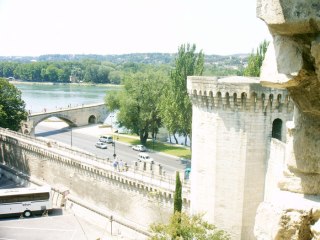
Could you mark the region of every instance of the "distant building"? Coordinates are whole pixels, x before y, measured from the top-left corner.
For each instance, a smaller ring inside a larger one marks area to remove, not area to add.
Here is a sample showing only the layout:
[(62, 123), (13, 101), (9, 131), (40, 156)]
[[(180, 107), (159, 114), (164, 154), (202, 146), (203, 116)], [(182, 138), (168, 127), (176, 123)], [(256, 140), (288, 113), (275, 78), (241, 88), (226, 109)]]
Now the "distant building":
[(77, 77), (78, 76), (70, 75), (69, 80), (71, 83), (78, 83), (79, 81)]

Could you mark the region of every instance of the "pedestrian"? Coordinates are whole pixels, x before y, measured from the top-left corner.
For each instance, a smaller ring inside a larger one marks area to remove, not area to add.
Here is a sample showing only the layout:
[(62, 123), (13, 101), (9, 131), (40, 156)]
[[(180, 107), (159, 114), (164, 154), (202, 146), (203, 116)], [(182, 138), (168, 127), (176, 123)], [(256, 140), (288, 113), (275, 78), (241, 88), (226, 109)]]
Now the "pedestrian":
[(113, 163), (114, 170), (118, 169), (117, 168), (118, 163), (115, 159)]
[(120, 160), (119, 165), (119, 171), (123, 171), (123, 162), (124, 161)]

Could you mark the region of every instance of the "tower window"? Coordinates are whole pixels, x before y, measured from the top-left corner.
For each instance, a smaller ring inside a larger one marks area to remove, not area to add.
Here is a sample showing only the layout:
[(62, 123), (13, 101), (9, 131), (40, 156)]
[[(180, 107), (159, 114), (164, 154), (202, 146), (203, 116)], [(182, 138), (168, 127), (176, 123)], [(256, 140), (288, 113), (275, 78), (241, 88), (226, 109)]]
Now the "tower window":
[(282, 131), (282, 120), (278, 118), (274, 120), (272, 126), (272, 138), (275, 138), (281, 141), (282, 139), (281, 133)]

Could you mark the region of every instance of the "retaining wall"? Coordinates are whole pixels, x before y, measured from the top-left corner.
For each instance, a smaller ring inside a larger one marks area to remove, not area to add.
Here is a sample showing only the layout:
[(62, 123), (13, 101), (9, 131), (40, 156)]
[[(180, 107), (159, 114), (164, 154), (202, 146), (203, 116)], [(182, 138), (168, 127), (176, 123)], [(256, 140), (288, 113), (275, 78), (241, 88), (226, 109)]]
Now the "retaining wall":
[[(35, 139), (27, 136), (4, 129), (0, 129), (0, 162), (4, 165), (14, 169), (26, 175), (40, 180), (50, 185), (55, 189), (68, 189), (70, 192), (70, 196), (87, 203), (87, 206), (93, 206), (98, 211), (105, 212), (125, 222), (133, 227), (142, 231), (147, 231), (150, 224), (154, 222), (166, 222), (173, 210), (173, 205), (174, 183), (167, 182), (165, 177), (154, 174), (142, 174), (134, 169), (126, 172), (119, 172), (115, 171), (106, 159), (100, 159), (86, 153), (76, 152), (64, 147), (58, 146), (53, 143)], [(183, 191), (184, 201), (184, 207), (188, 212), (189, 206), (189, 191), (186, 186)]]

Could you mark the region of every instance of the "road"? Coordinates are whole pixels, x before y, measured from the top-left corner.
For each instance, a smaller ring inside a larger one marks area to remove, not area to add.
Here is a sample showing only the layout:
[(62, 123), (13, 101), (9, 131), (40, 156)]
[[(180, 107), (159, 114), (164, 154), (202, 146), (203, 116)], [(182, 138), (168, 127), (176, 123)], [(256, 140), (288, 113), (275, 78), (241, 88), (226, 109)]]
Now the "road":
[[(114, 152), (118, 158), (128, 163), (129, 166), (133, 164), (134, 161), (137, 161), (138, 155), (137, 151), (132, 150), (132, 146), (127, 144), (116, 141), (114, 145), (108, 143), (108, 149), (100, 149), (95, 147), (95, 144), (98, 140), (98, 138), (93, 136), (77, 132), (75, 127), (71, 133), (70, 128), (66, 127), (55, 129), (50, 126), (50, 127), (39, 124), (36, 128), (35, 133), (35, 137), (43, 137), (47, 138), (67, 144), (69, 144), (73, 146), (94, 154), (102, 158), (108, 158), (113, 159)], [(164, 170), (169, 173), (173, 173), (177, 170), (184, 170), (185, 168), (190, 166), (190, 162), (187, 160), (180, 159), (166, 155), (150, 151), (147, 153), (154, 159), (155, 163), (159, 163), (163, 166)]]

